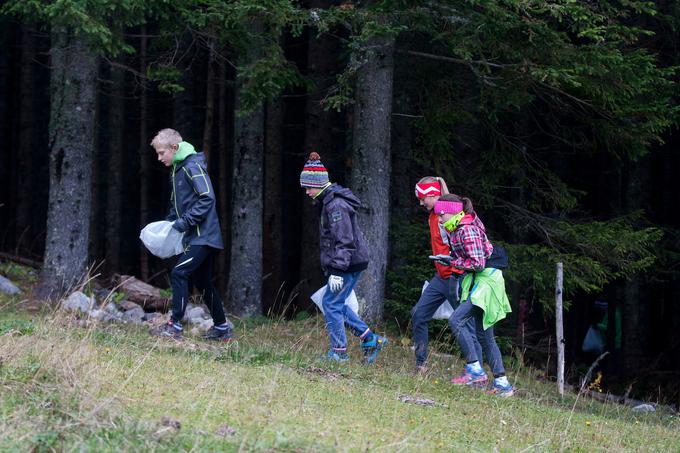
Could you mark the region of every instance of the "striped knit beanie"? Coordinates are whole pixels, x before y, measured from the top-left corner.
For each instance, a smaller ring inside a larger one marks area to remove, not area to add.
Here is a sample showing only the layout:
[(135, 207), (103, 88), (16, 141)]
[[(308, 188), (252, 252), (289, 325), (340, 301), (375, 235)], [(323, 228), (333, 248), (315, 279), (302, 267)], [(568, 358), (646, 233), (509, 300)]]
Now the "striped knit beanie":
[(300, 184), (302, 187), (317, 188), (324, 188), (329, 182), (328, 172), (320, 160), (319, 154), (315, 152), (312, 152), (300, 175)]

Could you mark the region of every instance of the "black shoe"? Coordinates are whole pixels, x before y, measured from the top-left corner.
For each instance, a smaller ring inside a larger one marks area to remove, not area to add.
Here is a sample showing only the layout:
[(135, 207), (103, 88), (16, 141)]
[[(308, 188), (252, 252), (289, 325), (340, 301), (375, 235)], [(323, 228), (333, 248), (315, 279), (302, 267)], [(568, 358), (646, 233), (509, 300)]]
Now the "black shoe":
[(231, 342), (236, 340), (233, 337), (233, 332), (231, 328), (222, 329), (218, 329), (213, 326), (202, 336), (203, 339), (215, 341), (226, 342)]
[(171, 338), (175, 340), (182, 340), (183, 336), (182, 335), (182, 331), (175, 328), (171, 320), (168, 323), (159, 327), (151, 329), (149, 333), (153, 336), (156, 336), (168, 338)]

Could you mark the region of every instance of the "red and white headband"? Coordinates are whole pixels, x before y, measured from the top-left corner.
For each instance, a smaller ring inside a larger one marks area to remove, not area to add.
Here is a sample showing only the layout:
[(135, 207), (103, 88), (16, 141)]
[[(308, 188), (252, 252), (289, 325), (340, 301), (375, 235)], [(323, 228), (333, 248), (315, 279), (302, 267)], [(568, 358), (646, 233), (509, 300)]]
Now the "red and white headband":
[(427, 182), (417, 183), (415, 187), (415, 193), (416, 197), (420, 199), (433, 196), (441, 196), (441, 187), (440, 182), (436, 181), (434, 182)]

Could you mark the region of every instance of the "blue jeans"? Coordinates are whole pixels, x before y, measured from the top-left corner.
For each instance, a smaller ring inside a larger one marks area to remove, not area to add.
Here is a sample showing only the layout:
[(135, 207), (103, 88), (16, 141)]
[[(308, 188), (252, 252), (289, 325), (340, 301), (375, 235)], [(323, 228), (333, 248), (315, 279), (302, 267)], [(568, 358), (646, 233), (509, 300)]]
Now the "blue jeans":
[[(480, 308), (472, 304), (469, 299), (459, 305), (449, 319), (449, 324), (454, 335), (457, 339), (465, 360), (469, 363), (476, 361), (482, 361), (482, 358), (475, 346), (477, 339), (481, 345), (494, 377), (505, 375), (505, 372), (500, 351), (495, 340), (493, 326), (485, 330), (483, 328), (483, 317), (484, 311)], [(473, 321), (476, 329), (476, 336), (471, 333), (469, 329), (469, 321)]]
[[(416, 366), (422, 366), (426, 361), (428, 354), (428, 324), (436, 311), (447, 299), (455, 310), (459, 299), (458, 293), (459, 279), (457, 276), (452, 276), (447, 279), (443, 279), (436, 273), (427, 287), (423, 292), (418, 302), (412, 310), (412, 321), (413, 337), (415, 349)], [(470, 321), (468, 328), (471, 333), (474, 332), (473, 322)], [(481, 346), (477, 342), (476, 347), (481, 358), (482, 351)]]
[(347, 345), (345, 330), (345, 325), (350, 329), (355, 336), (359, 337), (366, 334), (369, 329), (367, 324), (351, 309), (344, 302), (349, 296), (359, 278), (361, 272), (339, 274), (343, 279), (343, 285), (341, 290), (334, 294), (327, 285), (322, 301), (326, 322), (326, 326), (330, 341), (330, 345), (333, 350), (340, 352), (346, 351)]

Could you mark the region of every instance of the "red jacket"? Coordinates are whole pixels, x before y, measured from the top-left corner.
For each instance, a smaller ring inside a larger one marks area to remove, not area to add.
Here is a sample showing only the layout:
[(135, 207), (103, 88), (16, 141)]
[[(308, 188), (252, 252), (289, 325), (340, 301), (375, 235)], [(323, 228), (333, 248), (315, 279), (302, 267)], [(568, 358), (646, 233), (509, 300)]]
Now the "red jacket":
[[(451, 250), (447, 233), (444, 228), (439, 222), (439, 216), (433, 213), (430, 213), (428, 220), (430, 230), (432, 250), (433, 255), (443, 254), (444, 255), (451, 255)], [(454, 273), (464, 273), (456, 268), (439, 264), (434, 262), (438, 274), (441, 278), (446, 279), (450, 277)]]

